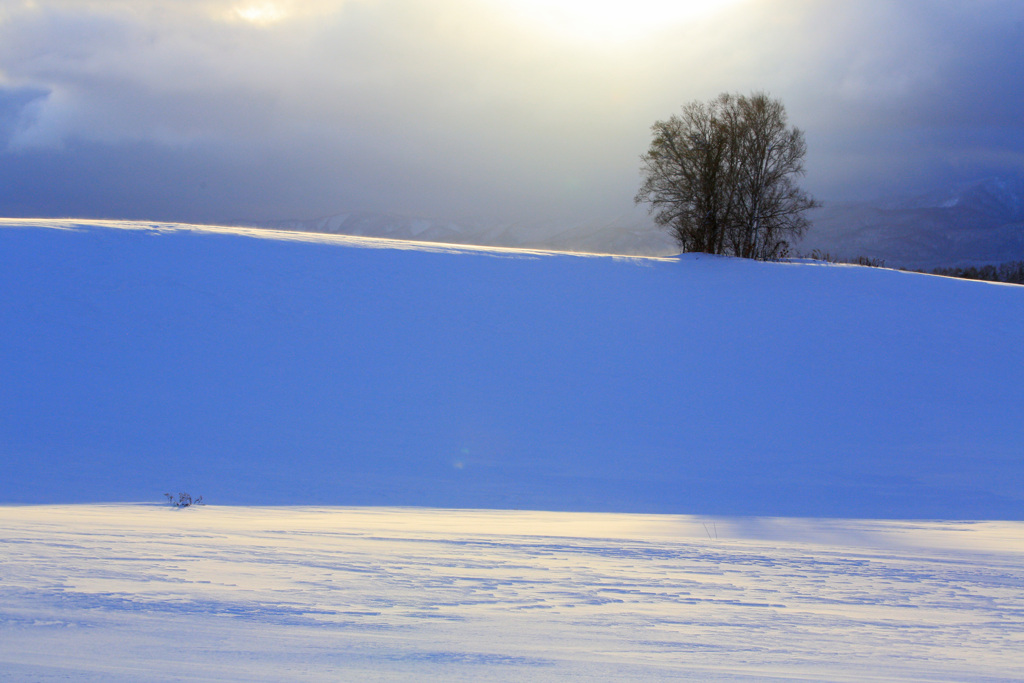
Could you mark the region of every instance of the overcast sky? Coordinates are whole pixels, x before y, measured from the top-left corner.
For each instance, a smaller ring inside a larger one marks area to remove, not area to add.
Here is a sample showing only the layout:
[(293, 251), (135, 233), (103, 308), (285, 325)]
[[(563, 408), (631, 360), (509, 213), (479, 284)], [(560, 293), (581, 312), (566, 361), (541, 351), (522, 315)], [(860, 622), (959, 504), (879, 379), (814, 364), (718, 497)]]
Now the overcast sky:
[(719, 93), (764, 90), (784, 101), (792, 123), (805, 131), (809, 148), (804, 186), (824, 201), (933, 189), (983, 176), (1020, 172), (1024, 160), (1024, 2), (1017, 0), (191, 0), (0, 0), (0, 215), (127, 217), (193, 221), (225, 221), (315, 217), (351, 210), (388, 211), (461, 220), (574, 220), (630, 214), (651, 124), (672, 114), (688, 101), (710, 99)]

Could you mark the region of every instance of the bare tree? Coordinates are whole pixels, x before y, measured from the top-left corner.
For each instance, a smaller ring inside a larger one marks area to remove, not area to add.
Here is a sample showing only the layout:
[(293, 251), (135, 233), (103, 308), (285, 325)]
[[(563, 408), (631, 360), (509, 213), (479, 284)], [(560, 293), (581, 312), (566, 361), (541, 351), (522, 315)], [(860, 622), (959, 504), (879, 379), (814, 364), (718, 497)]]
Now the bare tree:
[(649, 203), (655, 222), (667, 228), (683, 250), (732, 255), (765, 260), (781, 258), (788, 254), (788, 239), (800, 237), (809, 225), (803, 213), (818, 204), (798, 187), (793, 178), (804, 174), (803, 159), (807, 151), (802, 131), (788, 126), (784, 105), (760, 92), (748, 97), (724, 94), (708, 103), (693, 102), (683, 107), (682, 112), (652, 126), (653, 139), (649, 150), (641, 157), (643, 181), (634, 201)]

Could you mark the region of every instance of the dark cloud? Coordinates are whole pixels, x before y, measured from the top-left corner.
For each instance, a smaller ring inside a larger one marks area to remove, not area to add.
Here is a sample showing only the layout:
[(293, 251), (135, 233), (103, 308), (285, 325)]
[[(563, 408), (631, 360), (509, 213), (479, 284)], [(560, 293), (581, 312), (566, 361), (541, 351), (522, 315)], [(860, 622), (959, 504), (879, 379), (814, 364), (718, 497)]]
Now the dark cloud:
[(12, 137), (31, 125), (39, 108), (50, 92), (46, 89), (31, 87), (0, 87), (0, 150), (6, 149)]
[(572, 219), (631, 212), (639, 155), (646, 146), (649, 125), (689, 100), (710, 98), (722, 91), (766, 90), (786, 101), (792, 122), (806, 130), (809, 146), (807, 187), (826, 200), (892, 192), (1021, 168), (1024, 86), (1018, 70), (1024, 8), (1017, 0), (751, 1), (726, 5), (719, 13), (667, 25), (621, 42), (587, 40), (526, 19), (503, 0), (382, 0), (245, 2), (230, 0), (40, 0), (0, 11), (0, 178), (0, 213), (103, 215), (210, 221), (315, 216), (349, 210), (394, 211), (452, 217)]

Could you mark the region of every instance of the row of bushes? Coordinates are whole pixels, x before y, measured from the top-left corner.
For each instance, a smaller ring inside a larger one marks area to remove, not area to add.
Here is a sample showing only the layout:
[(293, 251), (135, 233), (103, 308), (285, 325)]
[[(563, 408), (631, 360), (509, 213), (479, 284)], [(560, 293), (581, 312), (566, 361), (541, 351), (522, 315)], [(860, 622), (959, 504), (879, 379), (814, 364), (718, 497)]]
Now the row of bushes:
[(828, 252), (825, 252), (815, 249), (808, 255), (802, 257), (809, 258), (813, 260), (829, 262), (830, 263), (842, 263), (880, 268), (885, 266), (885, 259), (861, 256), (852, 259), (841, 258)]
[(931, 271), (933, 274), (959, 278), (997, 282), (1024, 284), (1024, 261), (1010, 261), (997, 265), (987, 265), (979, 267), (957, 267), (937, 268)]

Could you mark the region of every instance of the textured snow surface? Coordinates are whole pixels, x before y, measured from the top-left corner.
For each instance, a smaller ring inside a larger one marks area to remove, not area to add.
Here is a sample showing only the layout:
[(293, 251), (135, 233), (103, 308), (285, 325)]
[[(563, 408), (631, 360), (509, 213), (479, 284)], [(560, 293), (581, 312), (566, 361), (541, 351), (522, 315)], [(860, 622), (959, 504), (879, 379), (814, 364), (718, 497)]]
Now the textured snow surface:
[(701, 518), (680, 516), (379, 508), (163, 508), (152, 505), (0, 507), (0, 680), (352, 680), (863, 680), (974, 681), (1019, 680), (1024, 649), (1024, 524), (1017, 522), (960, 523)]
[(466, 248), (304, 233), (151, 224), (7, 220), (0, 223), (0, 502), (33, 503), (158, 501), (164, 491), (203, 494), (209, 503), (407, 506), (812, 517), (1024, 520), (1024, 288), (849, 266), (770, 264), (695, 255), (658, 260)]

